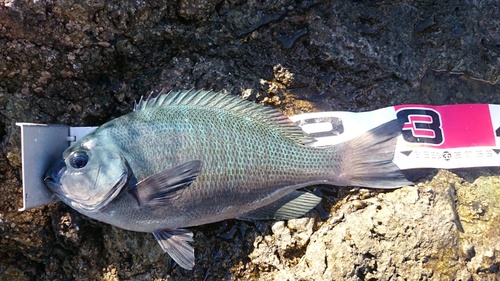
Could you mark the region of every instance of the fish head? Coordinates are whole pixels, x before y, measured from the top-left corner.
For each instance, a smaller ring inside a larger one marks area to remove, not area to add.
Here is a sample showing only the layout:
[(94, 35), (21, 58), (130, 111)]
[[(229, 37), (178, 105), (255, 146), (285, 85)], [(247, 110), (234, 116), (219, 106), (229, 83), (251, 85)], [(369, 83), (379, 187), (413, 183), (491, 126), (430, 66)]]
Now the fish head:
[(56, 162), (46, 173), (44, 181), (57, 197), (67, 204), (78, 210), (89, 212), (97, 212), (109, 204), (122, 190), (127, 183), (130, 174), (129, 167), (124, 157), (116, 150), (101, 142), (100, 143), (94, 140), (89, 140), (75, 143), (63, 152), (63, 158)]

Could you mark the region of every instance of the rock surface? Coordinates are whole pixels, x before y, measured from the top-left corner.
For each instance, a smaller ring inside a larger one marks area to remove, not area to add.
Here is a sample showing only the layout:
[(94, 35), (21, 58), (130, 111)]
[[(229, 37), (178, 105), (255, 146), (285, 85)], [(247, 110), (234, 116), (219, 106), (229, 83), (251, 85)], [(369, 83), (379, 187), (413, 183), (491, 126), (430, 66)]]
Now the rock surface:
[(500, 181), (498, 168), (463, 171), (442, 171), (414, 186), (383, 192), (342, 187), (325, 190), (324, 205), (332, 214), (323, 222), (315, 210), (303, 218), (284, 222), (248, 222), (232, 221), (194, 228), (197, 263), (193, 271), (185, 271), (173, 265), (150, 234), (133, 233), (89, 220), (60, 203), (19, 213), (22, 203), (20, 133), (14, 122), (60, 123), (75, 126), (95, 126), (131, 111), (133, 102), (152, 90), (190, 88), (222, 91), (277, 108), (290, 115), (313, 111), (336, 110), (364, 111), (396, 104), (417, 103), (436, 105), (462, 103), (500, 103), (500, 36), (500, 3), (479, 1), (306, 1), (152, 0), (64, 0), (56, 1), (0, 0), (0, 280), (211, 280), (234, 279), (289, 280), (497, 280), (500, 273)]

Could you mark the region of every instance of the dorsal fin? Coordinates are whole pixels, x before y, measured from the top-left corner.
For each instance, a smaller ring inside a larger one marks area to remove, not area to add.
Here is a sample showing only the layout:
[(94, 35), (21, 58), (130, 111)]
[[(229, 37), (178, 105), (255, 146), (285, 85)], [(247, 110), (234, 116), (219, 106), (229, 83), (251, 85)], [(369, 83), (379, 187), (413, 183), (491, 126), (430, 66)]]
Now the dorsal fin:
[(191, 106), (206, 107), (225, 110), (244, 115), (254, 120), (267, 125), (287, 136), (289, 138), (302, 144), (306, 144), (315, 141), (315, 139), (306, 135), (299, 127), (286, 116), (277, 110), (269, 107), (265, 107), (231, 95), (216, 92), (200, 90), (188, 90), (172, 91), (166, 94), (163, 89), (157, 97), (153, 98), (151, 93), (145, 100), (142, 96), (140, 101), (134, 105), (134, 111), (138, 111), (153, 108), (173, 106)]

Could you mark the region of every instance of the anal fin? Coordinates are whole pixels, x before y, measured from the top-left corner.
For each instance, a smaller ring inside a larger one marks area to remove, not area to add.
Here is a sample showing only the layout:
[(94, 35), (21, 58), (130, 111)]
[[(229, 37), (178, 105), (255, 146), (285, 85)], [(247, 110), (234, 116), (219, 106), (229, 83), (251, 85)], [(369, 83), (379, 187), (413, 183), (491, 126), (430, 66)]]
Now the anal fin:
[(169, 254), (172, 259), (185, 269), (190, 270), (194, 267), (195, 261), (194, 250), (193, 246), (188, 243), (194, 242), (193, 233), (190, 231), (182, 229), (164, 229), (157, 231), (153, 232), (153, 234), (157, 240), (163, 250)]
[(300, 217), (316, 206), (322, 199), (310, 192), (294, 191), (293, 192), (284, 196), (268, 205), (259, 208), (244, 215), (244, 219), (260, 220), (269, 219), (292, 219)]

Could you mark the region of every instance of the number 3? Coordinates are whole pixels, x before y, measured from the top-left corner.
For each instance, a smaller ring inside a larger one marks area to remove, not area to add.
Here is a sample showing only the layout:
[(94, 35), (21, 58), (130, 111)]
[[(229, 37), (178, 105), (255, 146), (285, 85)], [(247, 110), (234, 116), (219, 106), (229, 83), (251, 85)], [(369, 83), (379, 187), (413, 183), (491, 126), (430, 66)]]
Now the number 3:
[(439, 113), (431, 109), (405, 108), (397, 111), (396, 115), (398, 119), (404, 121), (404, 124), (402, 130), (402, 134), (405, 141), (412, 143), (424, 143), (432, 145), (441, 145), (444, 141), (443, 132), (441, 126), (441, 119)]

